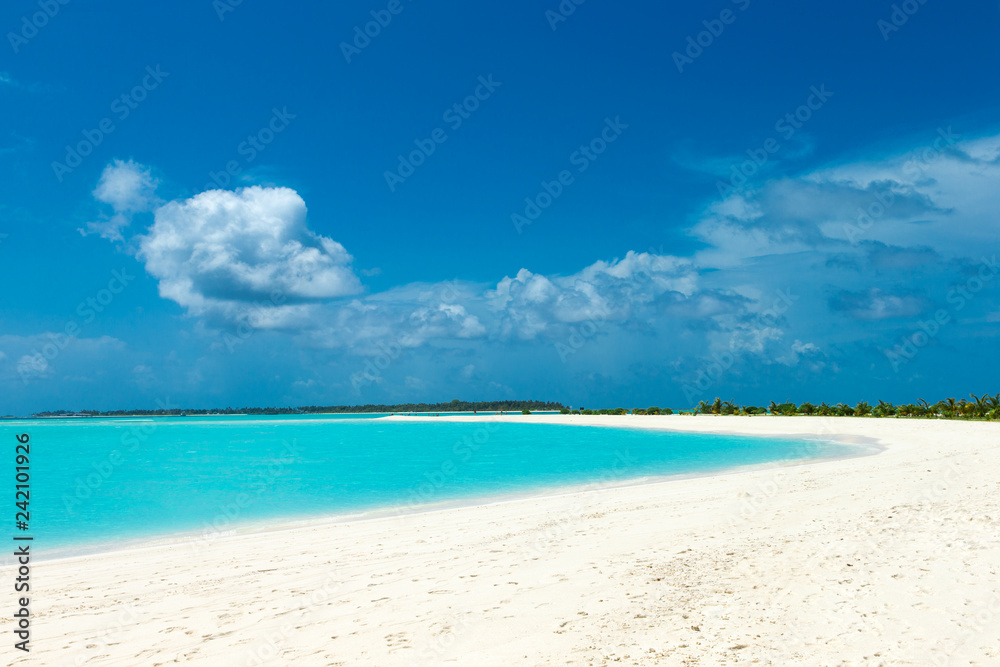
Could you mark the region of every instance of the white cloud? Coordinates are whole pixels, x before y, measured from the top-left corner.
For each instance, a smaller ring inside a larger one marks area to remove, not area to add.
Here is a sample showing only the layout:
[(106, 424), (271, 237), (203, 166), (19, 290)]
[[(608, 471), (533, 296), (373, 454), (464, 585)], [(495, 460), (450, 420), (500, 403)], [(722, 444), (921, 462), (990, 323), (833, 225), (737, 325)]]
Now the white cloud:
[(832, 310), (845, 313), (855, 319), (872, 321), (899, 318), (910, 318), (918, 316), (927, 306), (925, 300), (915, 295), (903, 292), (891, 293), (877, 287), (873, 287), (861, 292), (855, 292), (843, 291), (831, 299), (830, 306)]
[(139, 238), (139, 258), (145, 262), (147, 271), (159, 281), (160, 296), (173, 300), (195, 315), (212, 315), (235, 318), (246, 315), (248, 306), (257, 303), (255, 325), (262, 328), (284, 326), (308, 315), (310, 311), (305, 303), (349, 295), (360, 291), (360, 282), (350, 269), (352, 258), (340, 244), (333, 240), (313, 233), (306, 225), (306, 205), (297, 193), (289, 188), (264, 188), (256, 186), (232, 192), (217, 190), (204, 192), (187, 200), (169, 203), (156, 210), (154, 223), (147, 234)]
[(150, 169), (131, 160), (127, 161), (116, 160), (104, 168), (98, 184), (93, 193), (96, 200), (111, 207), (112, 213), (94, 222), (88, 222), (86, 230), (80, 229), (81, 234), (94, 233), (113, 241), (124, 241), (122, 231), (130, 225), (133, 217), (136, 213), (148, 212), (160, 203), (155, 194), (159, 181), (152, 174)]
[(799, 340), (795, 340), (792, 346), (792, 351), (798, 354), (810, 354), (819, 352), (819, 347), (812, 343), (803, 343)]
[[(814, 356), (820, 354), (820, 348), (812, 343), (804, 343), (799, 340), (795, 340), (787, 353), (776, 357), (776, 361), (787, 366), (794, 366), (798, 365), (802, 357)], [(826, 364), (821, 361), (816, 361), (810, 365), (810, 369), (818, 373), (824, 369)]]
[(490, 306), (499, 318), (497, 335), (502, 338), (511, 337), (529, 340), (558, 325), (571, 324), (590, 321), (623, 321), (640, 316), (646, 310), (676, 299), (694, 296), (698, 282), (697, 271), (690, 261), (674, 257), (629, 251), (622, 260), (596, 262), (574, 275), (546, 277), (522, 268), (514, 278), (504, 277), (487, 296)]
[(93, 193), (94, 197), (100, 201), (109, 204), (117, 211), (133, 212), (149, 210), (156, 203), (155, 192), (159, 182), (152, 174), (150, 169), (131, 160), (127, 161), (116, 160), (104, 168), (99, 182)]
[[(149, 232), (133, 239), (149, 274), (159, 281), (160, 293), (202, 319), (199, 331), (213, 336), (246, 320), (256, 329), (280, 330), (290, 335), (286, 344), (313, 359), (337, 360), (336, 350), (363, 357), (394, 352), (392, 369), (372, 383), (384, 388), (404, 386), (407, 375), (435, 384), (427, 365), (486, 387), (486, 368), (496, 381), (506, 368), (488, 355), (522, 355), (521, 375), (553, 372), (547, 361), (580, 369), (580, 383), (633, 374), (666, 386), (683, 384), (721, 359), (733, 359), (723, 383), (746, 373), (748, 387), (759, 385), (760, 370), (805, 374), (847, 367), (888, 368), (882, 350), (895, 344), (931, 308), (943, 304), (951, 287), (974, 273), (981, 254), (997, 252), (995, 211), (1000, 209), (1000, 138), (955, 145), (915, 170), (911, 154), (820, 169), (798, 177), (779, 178), (710, 205), (688, 231), (703, 246), (689, 257), (631, 252), (618, 259), (596, 261), (569, 275), (544, 274), (529, 266), (493, 282), (413, 283), (363, 296), (348, 253), (339, 243), (308, 230), (305, 202), (291, 189), (272, 187), (210, 192), (157, 207)], [(853, 239), (844, 230), (858, 222), (858, 212), (884, 200), (892, 203)], [(997, 300), (985, 289), (965, 313), (985, 321), (997, 312)], [(105, 201), (126, 202), (98, 187)]]
[(40, 353), (33, 353), (35, 354), (25, 355), (20, 358), (17, 364), (17, 372), (24, 380), (47, 376), (50, 370), (48, 360)]

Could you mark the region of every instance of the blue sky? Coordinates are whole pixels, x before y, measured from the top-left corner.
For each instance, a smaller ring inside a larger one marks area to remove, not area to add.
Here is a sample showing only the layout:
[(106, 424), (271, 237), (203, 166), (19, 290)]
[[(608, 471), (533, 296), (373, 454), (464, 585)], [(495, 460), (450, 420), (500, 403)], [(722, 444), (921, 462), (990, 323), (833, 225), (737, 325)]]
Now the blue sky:
[(689, 3), (519, 2), (475, 7), (419, 1), (273, 4), (198, 1), (177, 6), (46, 0), (6, 3), (0, 18), (0, 412), (179, 405), (296, 405), (542, 397), (579, 406), (689, 405), (717, 395), (742, 402), (931, 399), (997, 389), (1000, 268), (996, 267), (1000, 140), (996, 2), (766, 3), (748, 0)]

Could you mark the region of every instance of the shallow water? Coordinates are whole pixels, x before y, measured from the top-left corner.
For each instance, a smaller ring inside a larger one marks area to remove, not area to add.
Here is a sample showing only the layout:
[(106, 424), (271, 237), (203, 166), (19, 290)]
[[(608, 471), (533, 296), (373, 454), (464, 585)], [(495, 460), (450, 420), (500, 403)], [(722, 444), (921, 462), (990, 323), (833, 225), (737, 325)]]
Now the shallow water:
[(780, 461), (850, 455), (851, 447), (819, 441), (679, 433), (642, 429), (528, 423), (419, 421), (395, 422), (354, 415), (315, 415), (311, 416), (82, 419), (0, 422), (0, 437), (8, 438), (13, 452), (14, 433), (30, 433), (31, 473), (30, 531), (40, 549), (143, 539), (178, 533), (226, 531), (262, 521), (302, 519), (391, 507), (405, 509), (463, 499), (539, 492), (554, 487), (596, 483), (615, 484), (646, 477), (705, 473), (734, 467)]

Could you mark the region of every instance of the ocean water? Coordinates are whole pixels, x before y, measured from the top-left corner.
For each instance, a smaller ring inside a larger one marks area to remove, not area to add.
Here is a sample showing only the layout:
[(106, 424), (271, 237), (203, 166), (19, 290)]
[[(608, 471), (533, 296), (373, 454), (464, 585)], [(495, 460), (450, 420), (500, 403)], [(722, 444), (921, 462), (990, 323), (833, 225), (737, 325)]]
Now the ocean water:
[(37, 550), (79, 548), (98, 551), (132, 541), (175, 535), (217, 534), (275, 520), (287, 521), (389, 508), (420, 509), (429, 505), (498, 496), (543, 492), (554, 487), (625, 483), (647, 477), (701, 473), (775, 461), (857, 454), (850, 447), (819, 441), (672, 433), (645, 429), (492, 422), (389, 422), (372, 415), (326, 415), (318, 416), (73, 419), (0, 422), (0, 434), (14, 451), (14, 434), (29, 433), (31, 478), (30, 528)]

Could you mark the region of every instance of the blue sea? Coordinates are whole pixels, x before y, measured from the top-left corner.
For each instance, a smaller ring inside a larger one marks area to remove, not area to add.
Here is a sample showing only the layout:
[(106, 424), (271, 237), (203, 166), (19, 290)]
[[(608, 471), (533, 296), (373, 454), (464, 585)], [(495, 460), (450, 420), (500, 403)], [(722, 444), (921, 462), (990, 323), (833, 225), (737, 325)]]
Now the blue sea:
[(234, 531), (263, 524), (383, 510), (411, 510), (496, 497), (539, 493), (565, 486), (625, 484), (651, 477), (698, 474), (769, 462), (859, 454), (855, 448), (828, 442), (676, 433), (645, 429), (521, 423), (423, 420), (404, 422), (380, 420), (377, 415), (320, 415), (312, 416), (196, 416), (168, 418), (65, 419), (0, 421), (0, 433), (13, 453), (16, 433), (30, 434), (30, 528), (37, 550), (103, 550), (133, 541)]

